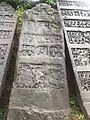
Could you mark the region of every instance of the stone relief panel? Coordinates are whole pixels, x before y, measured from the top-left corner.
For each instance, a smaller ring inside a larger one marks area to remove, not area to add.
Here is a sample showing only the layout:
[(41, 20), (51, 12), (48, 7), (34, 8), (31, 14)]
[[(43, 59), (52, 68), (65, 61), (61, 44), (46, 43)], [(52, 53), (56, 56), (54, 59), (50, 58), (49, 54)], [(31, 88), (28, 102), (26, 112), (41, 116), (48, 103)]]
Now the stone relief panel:
[[(9, 5), (5, 3), (1, 3), (0, 6), (0, 65), (3, 65), (3, 62), (6, 61), (7, 62), (8, 55), (9, 53), (8, 54), (11, 45), (12, 43), (11, 39), (13, 39), (13, 34), (14, 32), (13, 31), (15, 30), (15, 26), (17, 19), (17, 17), (14, 9)], [(12, 20), (14, 15), (15, 18), (13, 22)], [(7, 52), (7, 48), (8, 46), (8, 50)], [(7, 57), (5, 57), (6, 55), (7, 53)], [(8, 43), (7, 41), (8, 38)], [(6, 41), (3, 41), (4, 40)]]
[[(72, 64), (73, 69), (73, 76), (75, 76), (75, 81), (73, 82), (77, 83), (76, 88), (75, 86), (77, 93), (76, 91), (76, 96), (78, 100), (82, 110), (84, 114), (87, 119), (90, 119), (90, 84), (90, 18), (90, 5), (89, 1), (82, 1), (81, 3), (81, 0), (59, 0), (57, 1), (61, 3), (57, 6), (58, 8), (58, 10), (61, 9), (59, 12), (62, 14), (64, 25), (65, 34), (67, 46), (69, 52), (68, 55), (70, 54), (71, 66)], [(70, 78), (68, 77), (71, 83), (72, 81), (71, 74), (69, 74)], [(69, 71), (72, 71), (72, 69), (69, 67), (71, 70)], [(83, 3), (86, 2), (88, 3)], [(85, 114), (86, 113), (88, 114)]]
[(78, 71), (78, 77), (80, 81), (82, 88), (83, 91), (90, 91), (90, 71)]
[(51, 57), (63, 57), (62, 48), (62, 46), (58, 45), (52, 45), (51, 47), (50, 45), (49, 53)]
[(37, 45), (36, 54), (39, 56), (46, 55), (50, 54), (48, 52), (48, 46), (46, 45), (39, 45), (38, 47)]
[(86, 48), (71, 48), (72, 53), (74, 61), (76, 66), (86, 66), (90, 64), (90, 49)]
[(21, 37), (22, 43), (25, 44), (29, 44), (33, 42), (38, 43), (36, 44), (43, 43), (41, 44), (46, 43), (52, 44), (51, 43), (57, 44), (55, 43), (63, 44), (63, 40), (62, 35), (52, 34), (51, 35), (45, 34), (35, 34), (27, 33), (23, 33)]
[[(66, 82), (65, 81), (65, 69), (62, 63), (53, 63), (49, 61), (53, 61), (56, 57), (57, 59), (58, 60), (63, 59), (64, 44), (63, 33), (62, 28), (61, 28), (59, 19), (58, 19), (55, 21), (56, 18), (54, 17), (58, 16), (57, 11), (52, 9), (53, 8), (48, 8), (48, 10), (43, 7), (47, 6), (46, 7), (49, 5), (39, 4), (38, 7), (34, 8), (31, 9), (33, 10), (28, 10), (24, 13), (25, 19), (23, 23), (23, 28), (22, 33), (20, 39), (19, 54), (20, 60), (26, 58), (26, 60), (27, 62), (27, 59), (31, 59), (33, 56), (38, 59), (41, 58), (45, 57), (46, 58), (41, 60), (45, 63), (41, 65), (39, 60), (39, 64), (38, 61), (34, 63), (32, 60), (32, 63), (18, 63), (18, 69), (15, 83), (18, 88), (20, 87), (23, 88), (39, 88), (37, 87), (53, 88), (56, 86), (56, 89), (60, 88), (60, 86), (61, 83), (61, 86), (64, 86)], [(45, 60), (47, 57), (49, 62), (48, 64)], [(53, 20), (51, 14), (51, 13), (53, 13)], [(29, 14), (32, 14), (31, 18), (30, 18)], [(41, 10), (39, 9), (43, 9), (41, 13)], [(40, 16), (35, 16), (38, 14)], [(43, 20), (43, 15), (44, 14), (44, 18)], [(56, 82), (56, 85), (55, 84)]]
[(90, 17), (90, 11), (86, 10), (81, 10), (77, 9), (79, 10), (75, 9), (62, 9), (61, 12), (62, 16), (75, 16), (86, 17)]
[(90, 31), (84, 31), (86, 32), (80, 31), (67, 31), (67, 33), (68, 39), (70, 44), (86, 44), (90, 45)]
[[(57, 113), (63, 111), (65, 115), (65, 120), (69, 115), (68, 92), (66, 76), (65, 71), (64, 47), (64, 39), (62, 27), (60, 23), (58, 14), (56, 10), (51, 8), (50, 6), (46, 4), (40, 3), (30, 10), (25, 11), (24, 15), (24, 19), (20, 38), (18, 54), (17, 61), (17, 68), (15, 79), (12, 90), (12, 95), (14, 90), (16, 92), (16, 96), (13, 95), (10, 100), (13, 105), (9, 106), (12, 107), (13, 111), (17, 104), (15, 99), (16, 99), (19, 91), (21, 90), (21, 95), (19, 100), (18, 103), (20, 102), (20, 107), (22, 110), (24, 95), (23, 97), (23, 92), (26, 91), (27, 99), (28, 100), (30, 104), (26, 105), (27, 109), (29, 109), (33, 110), (32, 106), (34, 106), (39, 112), (41, 116), (41, 109), (45, 110), (43, 111), (46, 117), (44, 118), (48, 119), (48, 118), (45, 113), (49, 113), (47, 112), (50, 111), (50, 113), (54, 115), (55, 111)], [(11, 116), (9, 118), (10, 119), (16, 118)], [(34, 98), (30, 97), (33, 93)], [(55, 95), (57, 95), (57, 103), (56, 100)], [(65, 104), (61, 105), (63, 100)], [(42, 120), (39, 115), (38, 119)], [(60, 119), (59, 115), (58, 117), (57, 115), (57, 119)], [(43, 98), (45, 102), (41, 101)], [(49, 101), (51, 101), (51, 102), (49, 106)], [(56, 108), (52, 107), (56, 105)], [(19, 110), (19, 107), (17, 107), (17, 110)], [(33, 112), (32, 115), (35, 115)], [(25, 115), (22, 116), (25, 118)], [(16, 113), (16, 109), (14, 112)], [(37, 110), (36, 114), (38, 114)], [(11, 101), (15, 100), (14, 102)], [(25, 107), (24, 110), (26, 111)], [(29, 113), (26, 114), (29, 115)], [(60, 99), (62, 100), (61, 102)]]
[(78, 20), (74, 19), (70, 20), (72, 19), (65, 19), (64, 22), (65, 27), (74, 27), (78, 28), (76, 27), (81, 28), (79, 27), (84, 28), (90, 28), (90, 20), (82, 20), (76, 19)]
[(4, 65), (3, 64), (5, 57), (8, 45), (9, 44), (0, 44), (0, 65)]
[(45, 45), (40, 45), (36, 46), (32, 44), (32, 45), (23, 44), (20, 52), (21, 54), (21, 56), (39, 56), (46, 55), (52, 57), (63, 57), (62, 48), (62, 46), (58, 44), (54, 45), (49, 45), (51, 46)]
[(14, 84), (16, 86), (14, 87), (21, 88), (37, 88), (35, 89), (40, 88), (48, 88), (63, 89), (65, 85), (65, 79), (64, 75), (65, 75), (64, 73), (63, 64), (54, 65), (50, 65), (46, 64), (47, 65), (38, 64), (40, 65), (36, 64), (27, 63), (23, 62), (25, 63), (19, 63), (18, 71), (17, 75), (17, 79)]
[(33, 45), (29, 45), (23, 44), (21, 50), (21, 55), (24, 56), (28, 56), (26, 55), (30, 56), (35, 55), (35, 46)]
[(0, 21), (3, 20), (14, 20), (15, 19), (15, 15), (11, 14), (4, 14), (6, 15), (0, 14)]
[(45, 22), (41, 21), (42, 20), (35, 22), (37, 21), (31, 21), (33, 20), (29, 21), (25, 21), (24, 25), (25, 23), (25, 28), (27, 32), (34, 34), (36, 33), (37, 34), (47, 34), (45, 35), (50, 34), (52, 34), (50, 33), (60, 35), (60, 24), (57, 24), (60, 22), (55, 23), (57, 22), (43, 21)]
[[(54, 59), (52, 58), (63, 59), (63, 55), (64, 45), (63, 36), (62, 34), (63, 32), (60, 26), (60, 21), (54, 21), (55, 19), (54, 17), (58, 16), (56, 11), (54, 9), (54, 11), (50, 8), (51, 10), (49, 11), (45, 10), (45, 9), (41, 3), (37, 8), (37, 12), (35, 8), (29, 11), (29, 10), (24, 14), (25, 16), (25, 21), (23, 22), (23, 26), (25, 30), (22, 30), (22, 33), (20, 38), (19, 55), (19, 56), (24, 58), (24, 56), (29, 59), (34, 56), (35, 58), (39, 59), (40, 57), (43, 58), (43, 56), (49, 59), (50, 59), (48, 64), (47, 62), (46, 64), (45, 59), (42, 59), (43, 62), (45, 62), (45, 64), (35, 63), (34, 64), (32, 60), (32, 63), (19, 63), (18, 66), (18, 71), (15, 83), (14, 85), (16, 85), (19, 89), (19, 87), (22, 88), (54, 88), (58, 89), (61, 88), (63, 89), (65, 85), (64, 83), (65, 83), (64, 79), (66, 79), (65, 77), (64, 68), (63, 64), (58, 63), (58, 65), (50, 62), (51, 58), (53, 61)], [(47, 16), (43, 16), (47, 18), (43, 20), (42, 14), (40, 10), (38, 9), (43, 9), (42, 10), (42, 12)], [(53, 12), (53, 19), (51, 19), (52, 17), (50, 12)], [(30, 12), (32, 15), (30, 20), (29, 16)], [(36, 12), (38, 15), (40, 16), (36, 16)], [(40, 5), (43, 7), (40, 8)], [(46, 11), (49, 12), (49, 13), (46, 13)], [(47, 15), (49, 14), (49, 16)]]
[(10, 55), (13, 48), (12, 43), (13, 45), (13, 40), (14, 34), (16, 27), (17, 20), (17, 16), (14, 9), (12, 8), (13, 7), (5, 3), (1, 3), (0, 6), (0, 99), (2, 94), (4, 87), (5, 89), (5, 84), (7, 72), (9, 65), (9, 61), (11, 56)]
[[(45, 9), (43, 5), (41, 4), (40, 6), (40, 3), (38, 8), (33, 7), (32, 9), (28, 10), (24, 13), (24, 18), (25, 20), (29, 20), (30, 22), (30, 20), (35, 21), (50, 22), (55, 23), (61, 22), (59, 20), (57, 9), (56, 11), (52, 8), (49, 6)], [(53, 15), (52, 16), (52, 14), (53, 14)]]
[(12, 35), (12, 30), (0, 30), (0, 39), (10, 39)]
[(13, 22), (5, 22), (1, 21), (3, 22), (0, 21), (0, 26), (2, 29), (5, 28), (9, 29), (13, 29), (13, 27), (15, 23)]
[(70, 7), (72, 6), (76, 7), (74, 6), (79, 7), (88, 7), (88, 4), (84, 2), (78, 1), (71, 1), (67, 0), (69, 1), (63, 0), (59, 0), (60, 4), (60, 6), (70, 6)]

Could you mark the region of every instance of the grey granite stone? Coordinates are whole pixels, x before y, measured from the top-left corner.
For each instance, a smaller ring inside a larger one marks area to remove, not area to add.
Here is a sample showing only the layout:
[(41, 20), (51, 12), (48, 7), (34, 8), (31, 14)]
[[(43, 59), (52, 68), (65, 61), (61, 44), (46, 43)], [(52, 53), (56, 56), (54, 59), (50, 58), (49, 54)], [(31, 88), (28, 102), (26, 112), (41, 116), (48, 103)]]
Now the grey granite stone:
[(9, 63), (10, 56), (12, 48), (13, 39), (16, 26), (17, 20), (17, 16), (14, 9), (9, 5), (5, 3), (1, 3), (0, 6), (0, 97), (1, 97), (2, 92), (5, 80), (6, 80), (6, 76)]
[[(64, 28), (65, 36), (66, 41), (70, 57), (72, 66), (74, 71), (75, 78), (77, 86), (76, 88), (77, 88), (76, 92), (78, 100), (80, 104), (81, 108), (85, 115), (87, 120), (90, 120), (90, 3), (89, 3), (86, 1), (82, 1), (74, 0), (76, 1), (70, 0), (58, 0), (57, 4), (59, 12), (60, 13), (62, 14)], [(60, 9), (61, 7), (61, 11)]]
[(64, 42), (63, 33), (63, 32), (57, 11), (51, 8), (49, 5), (45, 4), (38, 4), (38, 5), (30, 10), (25, 11), (21, 34), (20, 38), (18, 54), (17, 61), (16, 73), (15, 77), (15, 81), (14, 81), (10, 99), (9, 111), (8, 116), (8, 120), (65, 120), (69, 119), (69, 106), (68, 91), (66, 75), (65, 66)]

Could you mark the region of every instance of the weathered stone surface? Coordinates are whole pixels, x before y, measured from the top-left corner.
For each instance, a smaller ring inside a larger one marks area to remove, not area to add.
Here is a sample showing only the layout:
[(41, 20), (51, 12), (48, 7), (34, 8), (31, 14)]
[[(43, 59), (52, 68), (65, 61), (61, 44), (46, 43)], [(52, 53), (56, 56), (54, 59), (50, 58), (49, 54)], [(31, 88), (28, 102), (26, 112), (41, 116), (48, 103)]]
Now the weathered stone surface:
[(14, 109), (10, 109), (9, 116), (10, 116), (10, 120), (18, 120), (16, 119), (21, 120), (66, 120), (65, 117), (67, 116), (64, 116), (63, 111), (46, 111), (41, 109), (33, 108), (23, 108), (25, 109), (21, 108), (12, 108)]
[[(59, 10), (61, 7), (61, 13), (64, 20), (64, 26), (62, 26), (66, 29), (64, 29), (65, 33), (66, 41), (70, 56), (74, 72), (76, 79), (77, 84), (78, 86), (79, 92), (76, 93), (80, 104), (82, 109), (83, 110), (85, 115), (88, 120), (90, 120), (90, 9), (89, 11), (90, 4), (88, 3), (83, 2), (75, 0), (76, 1), (70, 0), (58, 0), (57, 4)], [(60, 2), (60, 6), (59, 4)]]
[(8, 67), (10, 55), (12, 48), (13, 39), (16, 26), (17, 20), (17, 16), (14, 9), (9, 5), (5, 3), (1, 3), (0, 6), (0, 96), (1, 98), (2, 91), (4, 84), (5, 79), (6, 81), (6, 75)]
[(65, 67), (64, 43), (63, 32), (59, 19), (57, 11), (51, 8), (49, 5), (45, 4), (38, 4), (38, 5), (30, 10), (27, 10), (24, 14), (24, 18), (20, 39), (19, 48), (18, 52), (17, 69), (12, 91), (11, 94), (9, 110), (8, 116), (8, 120), (45, 120), (43, 119), (50, 120), (65, 120), (69, 118), (69, 109), (68, 92), (66, 76)]
[(86, 2), (82, 0), (73, 0), (75, 1), (71, 0), (59, 0), (58, 2), (60, 3), (61, 7), (64, 7), (62, 8), (66, 7), (70, 8), (71, 7), (75, 8), (73, 7), (81, 8), (85, 8), (89, 7), (90, 3), (87, 3), (87, 0)]

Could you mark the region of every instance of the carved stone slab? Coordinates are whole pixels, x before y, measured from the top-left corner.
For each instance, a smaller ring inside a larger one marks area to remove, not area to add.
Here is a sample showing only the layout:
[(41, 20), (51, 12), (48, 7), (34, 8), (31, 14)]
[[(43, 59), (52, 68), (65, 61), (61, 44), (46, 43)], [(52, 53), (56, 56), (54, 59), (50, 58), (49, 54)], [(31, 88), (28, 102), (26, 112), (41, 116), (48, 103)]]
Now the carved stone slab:
[(30, 10), (27, 10), (24, 14), (24, 19), (21, 33), (19, 46), (18, 55), (17, 66), (17, 70), (13, 87), (11, 94), (9, 110), (8, 119), (9, 120), (13, 119), (14, 120), (45, 120), (43, 119), (52, 120), (65, 120), (69, 118), (69, 110), (68, 93), (67, 82), (66, 78), (65, 65), (64, 44), (63, 31), (59, 19), (57, 11), (51, 8), (49, 5), (45, 4), (38, 4), (38, 5)]
[(1, 86), (5, 80), (8, 67), (10, 55), (12, 47), (13, 39), (16, 26), (17, 20), (17, 16), (14, 9), (9, 5), (5, 3), (1, 3), (0, 6), (0, 98), (1, 96), (2, 90), (3, 88)]
[[(60, 14), (61, 13), (64, 20), (64, 28), (66, 41), (68, 48), (70, 56), (72, 63), (73, 68), (75, 75), (77, 84), (78, 84), (79, 93), (77, 93), (77, 98), (79, 95), (79, 101), (82, 106), (81, 108), (84, 108), (81, 110), (84, 110), (84, 114), (85, 114), (87, 119), (90, 120), (90, 9), (89, 11), (90, 6), (89, 3), (85, 3), (80, 1), (66, 0), (59, 0), (57, 3)], [(81, 102), (80, 100), (81, 97)], [(60, 9), (61, 7), (61, 11)]]
[(62, 6), (65, 7), (74, 7), (81, 8), (79, 7), (84, 8), (85, 8), (89, 7), (90, 3), (88, 3), (82, 0), (60, 0), (58, 1), (61, 6), (62, 8)]

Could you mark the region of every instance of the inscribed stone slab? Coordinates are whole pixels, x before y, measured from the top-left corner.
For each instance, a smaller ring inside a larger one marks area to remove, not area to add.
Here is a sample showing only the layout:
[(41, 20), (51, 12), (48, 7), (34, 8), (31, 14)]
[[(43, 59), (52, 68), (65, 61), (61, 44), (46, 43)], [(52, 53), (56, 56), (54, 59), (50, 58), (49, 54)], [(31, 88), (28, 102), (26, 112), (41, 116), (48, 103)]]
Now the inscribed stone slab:
[(20, 38), (18, 54), (17, 66), (17, 70), (14, 84), (13, 85), (12, 93), (11, 94), (10, 105), (9, 109), (8, 120), (45, 120), (43, 119), (52, 120), (65, 120), (69, 118), (69, 110), (68, 93), (67, 82), (66, 78), (65, 65), (64, 44), (63, 31), (59, 19), (57, 11), (51, 8), (49, 5), (45, 4), (38, 4), (38, 5), (30, 10), (27, 10), (24, 14), (24, 19)]
[(3, 87), (1, 87), (2, 86), (3, 86), (5, 79), (6, 81), (6, 77), (9, 61), (12, 48), (12, 46), (14, 35), (15, 30), (17, 21), (17, 16), (15, 12), (14, 8), (13, 8), (9, 5), (5, 3), (1, 3), (0, 6), (0, 97), (1, 97)]
[[(82, 1), (74, 0), (76, 1), (70, 0), (58, 0), (57, 5), (58, 5), (59, 13), (61, 13), (64, 20), (64, 28), (66, 41), (70, 56), (74, 72), (76, 79), (77, 84), (78, 86), (79, 92), (77, 92), (77, 98), (79, 95), (79, 102), (83, 109), (81, 110), (84, 110), (84, 113), (87, 119), (90, 120), (90, 12), (89, 7), (90, 9), (90, 4)], [(81, 97), (81, 102), (80, 100)]]

